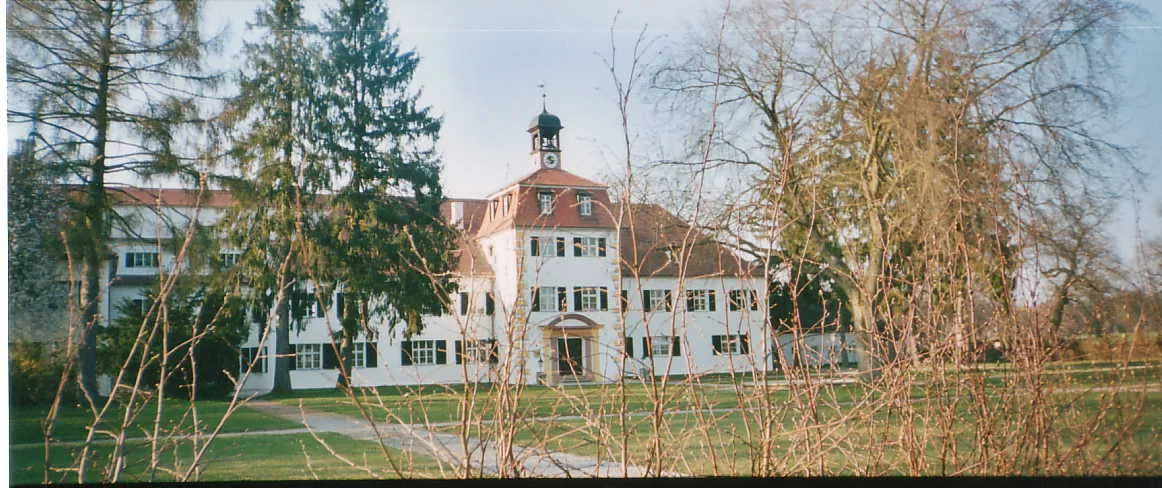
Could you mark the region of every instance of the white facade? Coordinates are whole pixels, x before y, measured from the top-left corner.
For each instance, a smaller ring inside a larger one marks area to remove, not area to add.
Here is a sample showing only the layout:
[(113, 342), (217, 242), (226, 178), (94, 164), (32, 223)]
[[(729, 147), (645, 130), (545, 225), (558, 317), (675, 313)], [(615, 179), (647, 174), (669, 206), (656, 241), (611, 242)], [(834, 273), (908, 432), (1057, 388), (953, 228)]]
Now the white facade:
[[(722, 269), (683, 280), (671, 273), (652, 273), (640, 279), (627, 273), (622, 232), (607, 216), (593, 214), (611, 209), (605, 187), (559, 170), (558, 148), (547, 143), (534, 152), (544, 167), (484, 201), (461, 201), (453, 204), (449, 219), (463, 231), (477, 261), (458, 264), (458, 292), (451, 297), (451, 313), (423, 318), (424, 330), (416, 336), (403, 337), (404, 326), (376, 323), (376, 338), (357, 338), (357, 360), (352, 383), (358, 386), (383, 385), (450, 384), (478, 381), (502, 381), (527, 383), (610, 382), (623, 376), (676, 375), (762, 371), (771, 369), (777, 339), (766, 331), (766, 283), (739, 262), (734, 273)], [(153, 284), (147, 280), (172, 263), (172, 255), (159, 250), (158, 239), (170, 236), (144, 198), (137, 204), (116, 207), (117, 212), (133, 216), (138, 235), (117, 235), (105, 316), (122, 300), (141, 297)], [(289, 338), (294, 350), (291, 384), (297, 389), (334, 387), (338, 372), (324, 357), (338, 324), (336, 310), (315, 311)], [(246, 377), (243, 390), (268, 392), (273, 383), (275, 337), (262, 337), (263, 326), (255, 322), (241, 352), (261, 355), (263, 363)], [(164, 216), (178, 223), (189, 222), (194, 209), (162, 202)], [(221, 209), (212, 207), (199, 213), (199, 222), (212, 225)], [(554, 137), (540, 138), (541, 126), (533, 126), (534, 146)], [(536, 207), (547, 201), (557, 202), (550, 212)]]

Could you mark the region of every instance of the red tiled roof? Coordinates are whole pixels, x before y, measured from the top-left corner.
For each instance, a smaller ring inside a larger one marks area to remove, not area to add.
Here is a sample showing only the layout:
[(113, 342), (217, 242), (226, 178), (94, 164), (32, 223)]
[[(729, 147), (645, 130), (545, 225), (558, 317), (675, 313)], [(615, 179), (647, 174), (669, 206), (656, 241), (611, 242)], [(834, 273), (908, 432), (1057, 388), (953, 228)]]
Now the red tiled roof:
[(107, 189), (111, 200), (115, 204), (138, 206), (153, 206), (158, 205), (180, 207), (193, 207), (197, 206), (219, 208), (227, 207), (234, 204), (235, 200), (229, 192), (224, 190), (206, 190), (202, 192), (188, 189), (124, 187), (112, 187)]
[[(692, 278), (719, 276), (760, 276), (762, 271), (753, 262), (743, 259), (725, 246), (691, 227), (688, 223), (660, 206), (651, 204), (635, 204), (630, 207), (633, 212), (626, 212), (620, 234), (622, 269), (623, 276), (677, 276), (681, 269), (681, 263), (685, 261), (685, 277)], [(630, 226), (631, 213), (633, 221)]]
[(550, 186), (601, 189), (607, 188), (607, 185), (591, 181), (561, 169), (557, 169), (541, 168), (526, 176), (517, 181), (515, 184), (529, 186)]

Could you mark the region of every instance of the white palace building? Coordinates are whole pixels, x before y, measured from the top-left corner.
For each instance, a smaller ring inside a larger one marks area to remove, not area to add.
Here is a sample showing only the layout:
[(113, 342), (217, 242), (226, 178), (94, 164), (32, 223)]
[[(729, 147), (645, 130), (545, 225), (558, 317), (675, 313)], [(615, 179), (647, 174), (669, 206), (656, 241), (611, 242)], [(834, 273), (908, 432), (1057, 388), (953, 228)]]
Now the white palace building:
[[(441, 206), (443, 215), (460, 233), (455, 270), (459, 288), (448, 314), (425, 317), (423, 333), (406, 338), (400, 328), (377, 323), (378, 333), (356, 344), (353, 383), (360, 386), (464, 383), (468, 381), (502, 381), (551, 384), (574, 381), (600, 383), (626, 376), (747, 372), (772, 368), (772, 337), (765, 323), (767, 293), (761, 270), (657, 205), (622, 205), (611, 201), (607, 186), (566, 172), (559, 142), (561, 119), (543, 111), (530, 125), (534, 171), (481, 199), (450, 199)], [(155, 244), (172, 232), (159, 221), (212, 223), (232, 201), (228, 193), (215, 191), (201, 197), (187, 190), (131, 188), (119, 193), (116, 211), (136, 223), (134, 235), (114, 231), (116, 262), (110, 265), (102, 316), (109, 318), (124, 300), (140, 300), (155, 283), (160, 266), (167, 266), (173, 257)], [(333, 387), (337, 376), (330, 330), (336, 330), (336, 310), (311, 309), (303, 327), (291, 331), (291, 383), (297, 389)], [(253, 323), (249, 339), (242, 346), (242, 356), (262, 358), (242, 386), (246, 391), (266, 391), (272, 387), (274, 336), (259, 347), (265, 324)], [(224, 252), (224, 262), (236, 257)]]

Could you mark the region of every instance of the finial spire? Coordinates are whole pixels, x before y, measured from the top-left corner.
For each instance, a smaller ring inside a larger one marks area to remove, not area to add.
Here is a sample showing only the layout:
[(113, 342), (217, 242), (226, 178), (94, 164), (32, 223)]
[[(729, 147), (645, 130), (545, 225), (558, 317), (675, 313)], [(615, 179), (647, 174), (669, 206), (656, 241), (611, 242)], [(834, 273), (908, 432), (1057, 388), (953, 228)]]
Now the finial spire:
[(546, 84), (542, 83), (537, 85), (541, 90), (542, 102), (542, 109), (547, 112), (547, 95), (545, 91), (545, 85)]

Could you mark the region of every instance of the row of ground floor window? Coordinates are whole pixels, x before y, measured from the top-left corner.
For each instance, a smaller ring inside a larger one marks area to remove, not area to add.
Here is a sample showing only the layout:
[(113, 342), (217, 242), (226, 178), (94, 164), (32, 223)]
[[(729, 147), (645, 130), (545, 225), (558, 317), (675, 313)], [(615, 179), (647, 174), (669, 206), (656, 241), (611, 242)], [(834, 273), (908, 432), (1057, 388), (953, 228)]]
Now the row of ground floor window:
[[(500, 350), (497, 341), (493, 339), (449, 341), (435, 339), (425, 340), (401, 341), (397, 366), (441, 365), (471, 363), (498, 363)], [(801, 344), (795, 345), (791, 336), (782, 336), (779, 342), (784, 352), (781, 360), (776, 353), (772, 355), (776, 368), (780, 360), (805, 365), (829, 365), (849, 363), (851, 358), (850, 343), (843, 334), (818, 334), (804, 337)], [(330, 343), (291, 343), (290, 370), (337, 370), (340, 362), (334, 345)], [(683, 357), (683, 338), (679, 336), (651, 336), (637, 338), (625, 336), (623, 350), (626, 357), (643, 359), (663, 357)], [(709, 337), (712, 355), (746, 355), (750, 353), (750, 338), (748, 334), (723, 334)], [(352, 349), (352, 368), (377, 368), (380, 363), (380, 352), (376, 342), (354, 342)], [(268, 370), (268, 348), (244, 347), (240, 359), (240, 371), (252, 368), (251, 373), (265, 374)], [(578, 358), (569, 357), (580, 354), (566, 342), (555, 351), (557, 360), (574, 364)], [(447, 348), (450, 341), (453, 349)]]

